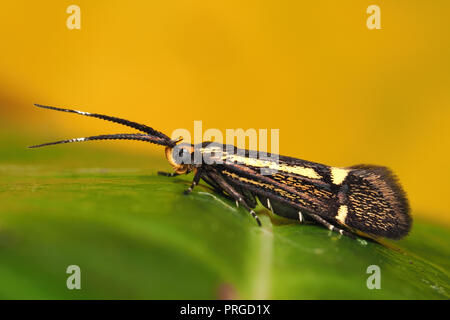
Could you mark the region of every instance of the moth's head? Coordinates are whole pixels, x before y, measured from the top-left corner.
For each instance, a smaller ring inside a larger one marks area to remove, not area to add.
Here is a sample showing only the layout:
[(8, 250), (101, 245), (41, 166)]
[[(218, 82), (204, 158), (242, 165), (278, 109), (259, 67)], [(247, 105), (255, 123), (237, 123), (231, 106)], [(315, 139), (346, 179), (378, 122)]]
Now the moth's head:
[(173, 167), (175, 172), (179, 174), (183, 174), (191, 172), (194, 168), (193, 162), (194, 160), (194, 146), (186, 143), (181, 143), (183, 144), (178, 144), (174, 146), (167, 146), (165, 149), (166, 158)]

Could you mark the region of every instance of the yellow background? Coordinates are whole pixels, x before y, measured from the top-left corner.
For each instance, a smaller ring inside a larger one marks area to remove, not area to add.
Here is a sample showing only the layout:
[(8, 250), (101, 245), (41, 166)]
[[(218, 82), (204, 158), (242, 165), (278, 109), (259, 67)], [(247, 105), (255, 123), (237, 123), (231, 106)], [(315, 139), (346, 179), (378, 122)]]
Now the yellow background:
[[(108, 123), (32, 108), (34, 102), (114, 115), (143, 122), (169, 134), (176, 128), (193, 129), (193, 120), (203, 120), (203, 129), (256, 128), (280, 128), (280, 153), (326, 164), (340, 166), (367, 163), (389, 166), (397, 173), (408, 194), (415, 214), (450, 223), (449, 187), (450, 63), (450, 24), (448, 18), (450, 2), (409, 0), (381, 1), (186, 1), (22, 1), (1, 2), (0, 16), (0, 122), (11, 124), (20, 131), (39, 132), (63, 138), (129, 130)], [(66, 7), (75, 3), (81, 7), (81, 30), (68, 30)], [(368, 30), (366, 9), (372, 3), (381, 7), (381, 30)], [(141, 152), (145, 148), (163, 153), (158, 147), (140, 143), (106, 143), (112, 148), (122, 147), (127, 152)]]

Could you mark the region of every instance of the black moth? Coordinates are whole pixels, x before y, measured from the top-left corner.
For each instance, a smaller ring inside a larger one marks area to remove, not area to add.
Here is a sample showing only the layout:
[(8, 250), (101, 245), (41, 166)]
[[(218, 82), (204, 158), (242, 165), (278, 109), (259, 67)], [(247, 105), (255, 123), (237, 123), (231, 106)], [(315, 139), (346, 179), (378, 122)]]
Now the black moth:
[[(198, 183), (202, 179), (220, 193), (235, 200), (237, 205), (241, 205), (248, 210), (259, 225), (260, 221), (253, 210), (257, 204), (257, 199), (267, 208), (277, 215), (302, 222), (306, 220), (315, 222), (353, 238), (355, 233), (374, 238), (381, 237), (396, 239), (406, 236), (411, 228), (412, 220), (409, 214), (409, 205), (405, 194), (393, 173), (386, 167), (370, 165), (360, 165), (343, 168), (332, 167), (312, 162), (284, 156), (278, 156), (278, 161), (257, 159), (257, 153), (227, 145), (205, 142), (199, 145), (179, 144), (180, 140), (173, 140), (164, 134), (145, 125), (110, 116), (40, 105), (35, 105), (38, 107), (78, 114), (114, 122), (136, 129), (145, 133), (99, 135), (47, 143), (30, 147), (34, 148), (56, 144), (96, 140), (106, 140), (115, 139), (144, 141), (164, 146), (167, 159), (174, 168), (174, 173), (159, 173), (168, 176), (173, 176), (194, 172), (193, 183), (185, 193), (190, 193)], [(196, 152), (209, 157), (209, 162), (180, 161), (180, 156), (184, 159), (194, 160)]]

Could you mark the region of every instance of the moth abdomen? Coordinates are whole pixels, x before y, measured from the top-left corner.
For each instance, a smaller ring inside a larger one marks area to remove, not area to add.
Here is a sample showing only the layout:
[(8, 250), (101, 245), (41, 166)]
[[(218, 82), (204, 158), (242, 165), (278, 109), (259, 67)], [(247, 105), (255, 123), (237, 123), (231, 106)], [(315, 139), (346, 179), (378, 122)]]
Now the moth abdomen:
[(345, 194), (341, 197), (343, 202), (339, 204), (335, 218), (338, 222), (350, 228), (355, 229), (370, 235), (395, 239), (399, 239), (407, 235), (411, 228), (412, 220), (409, 214), (409, 205), (405, 193), (394, 175), (388, 168), (384, 167), (369, 165), (359, 165), (348, 168), (350, 170), (342, 186), (345, 190)]

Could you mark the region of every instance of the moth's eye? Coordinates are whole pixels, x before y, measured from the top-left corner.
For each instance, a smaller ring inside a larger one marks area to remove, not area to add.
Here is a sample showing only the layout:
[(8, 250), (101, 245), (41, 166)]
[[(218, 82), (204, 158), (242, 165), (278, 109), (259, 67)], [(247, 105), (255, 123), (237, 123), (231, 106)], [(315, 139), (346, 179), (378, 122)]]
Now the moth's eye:
[(189, 152), (188, 150), (184, 148), (180, 148), (178, 151), (178, 155), (180, 158), (184, 158), (184, 157), (188, 156)]

